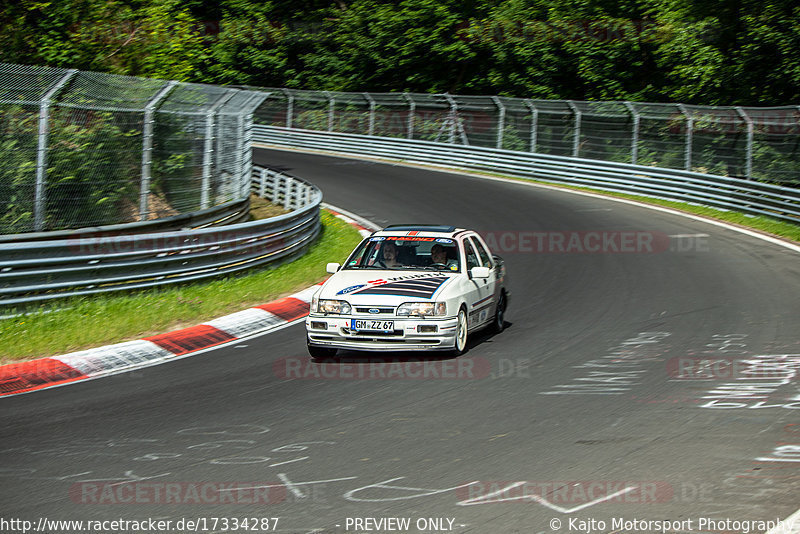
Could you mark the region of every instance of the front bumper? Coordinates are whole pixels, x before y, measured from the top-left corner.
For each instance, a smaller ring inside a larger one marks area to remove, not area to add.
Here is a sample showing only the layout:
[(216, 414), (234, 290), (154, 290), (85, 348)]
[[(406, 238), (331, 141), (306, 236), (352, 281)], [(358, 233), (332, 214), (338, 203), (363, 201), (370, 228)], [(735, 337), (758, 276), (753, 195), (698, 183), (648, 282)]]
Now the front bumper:
[(351, 319), (368, 319), (364, 316), (348, 316), (313, 314), (306, 317), (306, 329), (310, 346), (367, 351), (451, 350), (455, 345), (455, 335), (457, 324), (457, 317), (430, 318), (406, 317), (382, 317), (382, 319), (394, 321), (394, 330), (391, 334), (377, 332), (357, 333), (350, 329)]

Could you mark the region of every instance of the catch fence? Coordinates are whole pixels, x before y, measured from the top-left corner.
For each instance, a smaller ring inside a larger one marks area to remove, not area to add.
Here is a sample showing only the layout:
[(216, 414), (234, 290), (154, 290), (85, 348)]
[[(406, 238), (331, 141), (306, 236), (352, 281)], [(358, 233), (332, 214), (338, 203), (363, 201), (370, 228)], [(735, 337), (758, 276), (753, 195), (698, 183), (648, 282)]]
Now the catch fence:
[(786, 186), (800, 187), (800, 106), (762, 108), (707, 106), (661, 103), (539, 100), (494, 96), (400, 93), (349, 93), (268, 88), (270, 95), (255, 112), (256, 125), (438, 142), (665, 168), (769, 182)]
[(250, 135), (253, 111), (268, 95), (264, 92), (46, 67), (0, 64), (0, 235), (20, 234), (150, 221), (205, 210), (228, 203), (235, 208), (250, 194)]

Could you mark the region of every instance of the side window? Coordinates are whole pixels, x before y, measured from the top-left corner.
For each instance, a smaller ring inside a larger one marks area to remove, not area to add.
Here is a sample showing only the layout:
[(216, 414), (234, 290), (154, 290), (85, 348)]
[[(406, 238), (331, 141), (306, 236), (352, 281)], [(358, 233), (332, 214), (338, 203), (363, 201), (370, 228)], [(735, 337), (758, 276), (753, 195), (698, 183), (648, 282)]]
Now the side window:
[(493, 265), (491, 257), (484, 247), (473, 237), (470, 237), (470, 240), (474, 246), (478, 253), (483, 264), (483, 266), (491, 268), (493, 267)]
[(474, 267), (480, 266), (477, 254), (474, 247), (469, 239), (465, 239), (464, 244), (466, 259), (467, 267), (466, 265), (468, 271)]

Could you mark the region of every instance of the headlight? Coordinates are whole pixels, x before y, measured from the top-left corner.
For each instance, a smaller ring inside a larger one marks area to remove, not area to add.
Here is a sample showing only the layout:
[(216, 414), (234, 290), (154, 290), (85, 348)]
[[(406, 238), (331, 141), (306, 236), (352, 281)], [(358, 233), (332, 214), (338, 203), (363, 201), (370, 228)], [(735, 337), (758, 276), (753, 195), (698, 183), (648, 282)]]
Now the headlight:
[(398, 316), (442, 316), (446, 315), (446, 306), (445, 302), (410, 302), (402, 304), (398, 307), (396, 312)]
[(351, 310), (351, 306), (348, 302), (339, 300), (319, 300), (317, 307), (317, 311), (321, 313), (332, 314), (350, 314)]

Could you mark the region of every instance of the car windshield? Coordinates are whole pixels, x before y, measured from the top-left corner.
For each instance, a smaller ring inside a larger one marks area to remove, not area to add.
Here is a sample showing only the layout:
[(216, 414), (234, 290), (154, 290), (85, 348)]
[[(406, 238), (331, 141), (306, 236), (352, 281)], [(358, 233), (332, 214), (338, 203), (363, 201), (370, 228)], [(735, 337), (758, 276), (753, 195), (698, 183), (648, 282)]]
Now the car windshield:
[(363, 241), (350, 256), (343, 268), (348, 269), (412, 270), (426, 270), (460, 272), (460, 265), (458, 247), (456, 241), (448, 238), (416, 237), (374, 236)]

